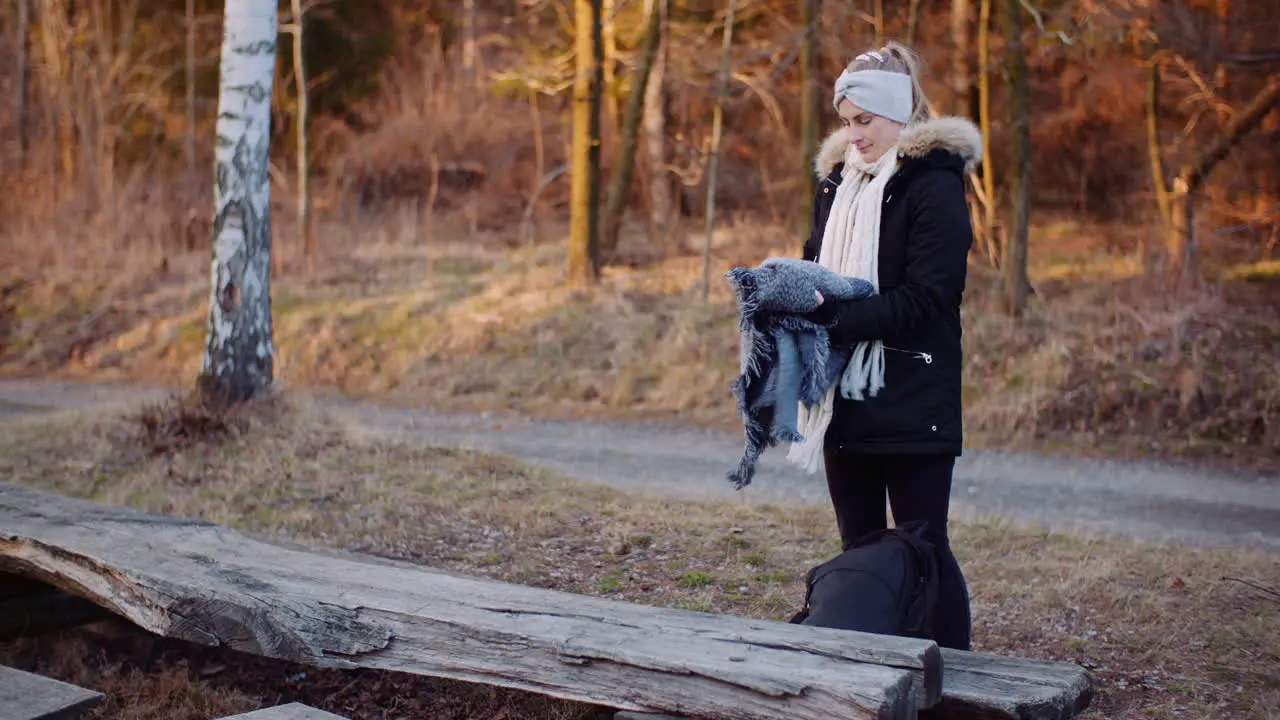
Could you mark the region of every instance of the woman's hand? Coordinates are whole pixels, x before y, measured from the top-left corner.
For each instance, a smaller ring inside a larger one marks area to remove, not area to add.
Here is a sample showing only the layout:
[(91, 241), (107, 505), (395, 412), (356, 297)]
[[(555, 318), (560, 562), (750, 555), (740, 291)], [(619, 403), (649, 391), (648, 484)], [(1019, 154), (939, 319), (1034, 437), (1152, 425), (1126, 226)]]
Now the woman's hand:
[(824, 297), (819, 291), (815, 291), (815, 295), (818, 302), (818, 307), (804, 314), (804, 317), (815, 324), (827, 327), (832, 326), (839, 317), (840, 302), (826, 303)]

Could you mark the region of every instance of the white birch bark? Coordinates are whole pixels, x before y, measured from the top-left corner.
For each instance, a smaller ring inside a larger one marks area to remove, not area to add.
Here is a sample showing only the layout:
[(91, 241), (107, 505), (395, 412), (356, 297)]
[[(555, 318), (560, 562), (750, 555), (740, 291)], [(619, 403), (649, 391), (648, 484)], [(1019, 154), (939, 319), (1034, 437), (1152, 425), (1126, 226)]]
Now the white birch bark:
[(218, 108), (210, 305), (207, 344), (199, 380), (200, 391), (207, 401), (236, 402), (248, 399), (270, 385), (273, 378), (273, 350), (270, 299), (270, 266), (271, 238), (269, 218), (270, 184), (268, 172), (270, 133), (270, 104), (277, 46), (277, 10), (275, 0), (226, 0)]

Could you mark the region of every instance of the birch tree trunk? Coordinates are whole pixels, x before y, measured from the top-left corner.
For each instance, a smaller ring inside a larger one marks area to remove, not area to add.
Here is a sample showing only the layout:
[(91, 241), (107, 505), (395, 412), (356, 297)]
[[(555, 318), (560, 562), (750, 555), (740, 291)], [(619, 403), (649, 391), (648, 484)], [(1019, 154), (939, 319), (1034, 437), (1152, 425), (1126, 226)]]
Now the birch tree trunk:
[(1004, 14), (1006, 75), (1009, 85), (1007, 125), (1010, 135), (1008, 173), (1009, 202), (1010, 212), (1007, 245), (1004, 254), (1004, 287), (1008, 312), (1014, 317), (1019, 317), (1024, 311), (1028, 302), (1029, 284), (1027, 274), (1030, 206), (1031, 142), (1029, 127), (1030, 106), (1028, 72), (1022, 37), (1021, 0), (1002, 0)]
[(666, 119), (667, 107), (666, 100), (665, 71), (669, 45), (669, 15), (671, 7), (670, 0), (651, 0), (653, 5), (651, 12), (661, 13), (661, 23), (659, 44), (645, 93), (645, 105), (643, 119), (646, 150), (649, 172), (650, 213), (649, 236), (650, 244), (666, 242), (673, 207), (665, 147)]
[(269, 217), (270, 183), (268, 172), (272, 90), (277, 42), (277, 9), (274, 0), (226, 0), (218, 102), (212, 266), (207, 345), (197, 385), (205, 402), (232, 403), (247, 400), (270, 386), (273, 379), (273, 348), (270, 291), (271, 238)]
[(599, 192), (600, 116), (602, 73), (601, 0), (575, 0), (576, 68), (573, 96), (573, 124), (571, 153), (570, 242), (565, 275), (571, 284), (583, 285), (595, 282), (599, 276), (598, 230), (599, 214), (598, 202)]

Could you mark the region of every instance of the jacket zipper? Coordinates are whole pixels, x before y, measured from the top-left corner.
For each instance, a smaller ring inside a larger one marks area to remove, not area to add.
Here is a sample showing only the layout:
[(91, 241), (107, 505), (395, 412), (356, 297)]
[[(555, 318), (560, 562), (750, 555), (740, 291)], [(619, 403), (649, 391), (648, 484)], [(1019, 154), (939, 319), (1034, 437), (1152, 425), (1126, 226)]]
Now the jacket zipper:
[(901, 349), (892, 347), (885, 345), (884, 349), (904, 353), (910, 355), (917, 359), (922, 360), (927, 364), (932, 364), (933, 360), (933, 356), (929, 353)]

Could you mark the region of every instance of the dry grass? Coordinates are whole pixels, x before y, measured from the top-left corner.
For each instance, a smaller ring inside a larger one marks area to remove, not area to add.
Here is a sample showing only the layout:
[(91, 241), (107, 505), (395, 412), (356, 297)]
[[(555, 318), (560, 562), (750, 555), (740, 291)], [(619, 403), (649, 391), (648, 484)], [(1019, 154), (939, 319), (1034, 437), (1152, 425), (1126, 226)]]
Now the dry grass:
[(284, 406), (279, 394), (269, 393), (256, 397), (247, 402), (230, 405), (202, 402), (196, 391), (171, 396), (160, 402), (146, 404), (130, 419), (136, 425), (134, 440), (151, 454), (164, 454), (182, 450), (197, 445), (212, 445), (239, 437), (264, 423), (274, 423), (280, 421)]
[[(748, 222), (727, 225), (718, 237), (709, 305), (699, 303), (700, 259), (679, 253), (647, 266), (609, 268), (599, 288), (575, 292), (562, 285), (562, 242), (507, 248), (511, 234), (470, 228), (421, 211), (403, 208), (364, 218), (330, 215), (321, 223), (321, 275), (311, 282), (290, 271), (274, 283), (277, 368), (284, 382), (407, 403), (461, 409), (511, 407), (541, 415), (656, 417), (734, 428), (736, 422), (729, 385), (737, 370), (736, 312), (721, 271), (774, 254), (793, 254), (794, 239), (785, 231)], [(1266, 263), (1224, 270), (1225, 284), (1176, 301), (1136, 276), (1137, 263), (1107, 245), (1133, 245), (1133, 237), (1099, 241), (1100, 229), (1058, 221), (1037, 229), (1032, 256), (1038, 295), (1025, 321), (1015, 326), (995, 309), (991, 273), (974, 265), (966, 308), (966, 419), (971, 444), (1202, 461), (1274, 471), (1280, 466), (1280, 377), (1255, 359), (1280, 353), (1280, 312), (1273, 278), (1258, 276)], [(197, 372), (203, 337), (207, 279), (201, 258), (176, 255), (163, 272), (55, 272), (25, 276), (0, 296), (0, 372), (184, 383)], [(634, 232), (624, 242), (640, 245)]]
[[(258, 535), (350, 549), (531, 585), (677, 607), (785, 620), (798, 607), (803, 570), (836, 551), (832, 519), (821, 509), (731, 506), (668, 500), (577, 483), (503, 458), (387, 442), (356, 441), (309, 409), (290, 405), (275, 422), (217, 445), (196, 445), (158, 457), (131, 440), (137, 424), (110, 417), (72, 417), (5, 424), (0, 442), (0, 474), (15, 482), (112, 503), (228, 524)], [(979, 649), (1077, 661), (1094, 670), (1101, 689), (1090, 718), (1266, 718), (1280, 703), (1280, 603), (1232, 577), (1272, 587), (1280, 586), (1275, 557), (1259, 552), (1163, 548), (1119, 540), (1074, 538), (992, 521), (958, 524), (954, 542), (973, 592), (976, 643)], [(270, 703), (290, 693), (324, 701), (326, 693), (278, 683), (283, 670), (249, 664), (242, 679), (238, 667), (207, 679), (196, 661), (156, 674), (155, 668), (130, 677), (148, 683), (182, 677), (192, 687), (172, 693), (174, 707), (189, 708), (200, 693), (220, 693), (227, 707)], [(122, 688), (134, 655), (118, 650), (100, 656), (74, 649), (64, 655), (86, 658), (84, 668), (62, 668), (86, 684)], [(408, 679), (378, 676), (389, 689), (385, 695), (343, 696), (329, 707), (361, 718), (389, 711)], [(441, 697), (486, 697), (475, 687), (436, 683), (429, 694)], [(452, 705), (421, 713), (427, 717), (496, 717), (501, 705), (470, 716)], [(140, 711), (127, 717), (196, 717), (195, 711)], [(3, 648), (0, 659), (22, 656), (20, 646)], [(333, 675), (319, 674), (329, 688), (342, 685)], [(587, 711), (581, 707), (557, 704), (566, 713)], [(48, 646), (37, 646), (36, 655), (56, 652)]]

